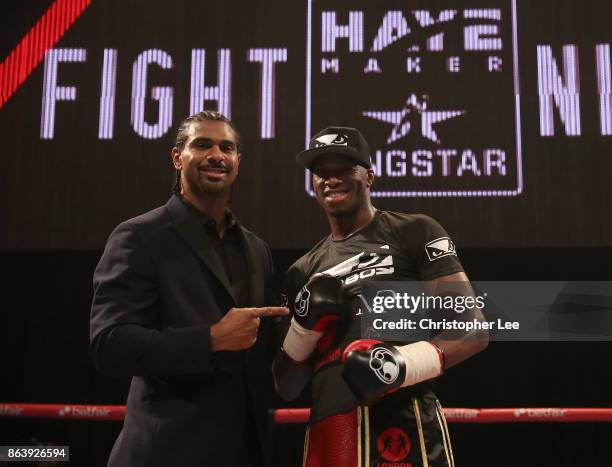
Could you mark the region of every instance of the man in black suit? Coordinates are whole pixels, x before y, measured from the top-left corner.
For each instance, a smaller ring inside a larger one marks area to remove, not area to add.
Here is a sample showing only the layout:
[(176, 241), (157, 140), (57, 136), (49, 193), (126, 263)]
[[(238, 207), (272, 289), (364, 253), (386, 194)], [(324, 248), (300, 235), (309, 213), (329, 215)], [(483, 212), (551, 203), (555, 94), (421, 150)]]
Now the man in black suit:
[(96, 368), (105, 375), (132, 376), (124, 425), (110, 456), (108, 466), (144, 467), (239, 466), (257, 467), (269, 464), (269, 454), (266, 449), (266, 380), (271, 374), (266, 358), (270, 333), (269, 316), (287, 314), (287, 308), (266, 306), (274, 302), (271, 292), (272, 260), (268, 245), (239, 224), (228, 208), (231, 188), (237, 177), (240, 160), (240, 138), (232, 122), (217, 112), (205, 111), (189, 117), (181, 124), (171, 156), (177, 173), (175, 193), (165, 205), (122, 223), (112, 232), (94, 275), (94, 295), (91, 313), (91, 352)]

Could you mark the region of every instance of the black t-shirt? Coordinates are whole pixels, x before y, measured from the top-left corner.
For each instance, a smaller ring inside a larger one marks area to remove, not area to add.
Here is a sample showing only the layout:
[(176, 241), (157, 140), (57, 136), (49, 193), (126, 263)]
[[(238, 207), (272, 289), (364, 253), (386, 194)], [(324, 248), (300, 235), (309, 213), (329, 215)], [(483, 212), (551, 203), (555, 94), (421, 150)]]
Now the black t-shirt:
[[(292, 309), (301, 289), (314, 273), (324, 273), (332, 275), (342, 280), (349, 306), (345, 307), (347, 315), (339, 321), (333, 342), (323, 353), (315, 352), (315, 371), (313, 377), (313, 405), (311, 415), (311, 423), (331, 415), (348, 411), (356, 406), (357, 402), (342, 378), (341, 353), (350, 342), (361, 338), (360, 315), (357, 310), (359, 297), (371, 281), (426, 281), (463, 271), (453, 243), (444, 229), (432, 218), (419, 214), (407, 214), (385, 211), (377, 211), (373, 220), (361, 229), (342, 240), (333, 240), (330, 235), (321, 241), (289, 268), (286, 274), (283, 288), (288, 305)], [(423, 383), (401, 390), (385, 398), (381, 403), (393, 403), (415, 394), (421, 394), (432, 391), (429, 383)]]

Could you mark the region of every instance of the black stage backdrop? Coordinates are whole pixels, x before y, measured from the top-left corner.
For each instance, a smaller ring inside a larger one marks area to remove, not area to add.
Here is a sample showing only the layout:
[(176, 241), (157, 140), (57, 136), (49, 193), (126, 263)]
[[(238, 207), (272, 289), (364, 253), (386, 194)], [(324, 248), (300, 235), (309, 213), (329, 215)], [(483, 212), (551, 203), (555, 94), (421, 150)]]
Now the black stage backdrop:
[(1, 184), (4, 194), (0, 199), (0, 249), (100, 249), (116, 224), (166, 201), (173, 181), (169, 153), (178, 121), (202, 107), (228, 112), (242, 131), (244, 146), (241, 173), (232, 204), (244, 223), (267, 239), (273, 248), (309, 248), (326, 231), (322, 216), (307, 190), (310, 178), (293, 161), (310, 136), (329, 123), (361, 127), (369, 140), (378, 178), (374, 186), (375, 204), (383, 209), (428, 213), (446, 226), (460, 247), (520, 247), (611, 246), (612, 219), (606, 207), (612, 192), (607, 178), (612, 171), (612, 88), (610, 62), (612, 4), (607, 0), (388, 0), (380, 3), (367, 0), (281, 0), (202, 2), (191, 0), (15, 0), (3, 2), (0, 124)]

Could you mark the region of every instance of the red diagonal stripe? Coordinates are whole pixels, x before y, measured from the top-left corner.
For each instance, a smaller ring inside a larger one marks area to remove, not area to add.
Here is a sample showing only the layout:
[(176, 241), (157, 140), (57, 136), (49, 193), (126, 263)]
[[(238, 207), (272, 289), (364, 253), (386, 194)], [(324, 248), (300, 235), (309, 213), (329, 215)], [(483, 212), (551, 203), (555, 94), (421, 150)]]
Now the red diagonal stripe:
[(68, 29), (90, 4), (92, 0), (56, 0), (10, 53), (0, 65), (0, 109), (25, 81), (42, 60), (47, 50), (55, 46)]

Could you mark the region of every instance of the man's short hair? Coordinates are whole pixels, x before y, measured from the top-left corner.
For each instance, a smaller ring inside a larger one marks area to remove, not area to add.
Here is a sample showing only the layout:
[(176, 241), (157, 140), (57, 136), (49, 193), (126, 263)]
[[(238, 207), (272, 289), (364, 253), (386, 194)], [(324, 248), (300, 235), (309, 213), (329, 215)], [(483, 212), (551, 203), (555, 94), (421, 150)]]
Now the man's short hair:
[(228, 124), (232, 129), (235, 135), (237, 148), (240, 152), (240, 136), (236, 127), (232, 121), (220, 112), (215, 111), (205, 110), (192, 115), (184, 119), (180, 124), (178, 128), (175, 140), (175, 146), (181, 151), (183, 150), (188, 137), (189, 128), (192, 123), (206, 121), (219, 121)]

